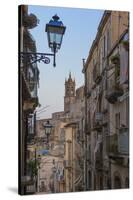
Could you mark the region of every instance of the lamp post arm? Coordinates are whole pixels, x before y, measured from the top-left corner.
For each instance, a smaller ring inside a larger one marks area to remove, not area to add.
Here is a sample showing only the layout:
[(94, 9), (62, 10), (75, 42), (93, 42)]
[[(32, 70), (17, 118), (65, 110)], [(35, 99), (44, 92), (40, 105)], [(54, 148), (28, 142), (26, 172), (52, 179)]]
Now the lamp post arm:
[(27, 61), (27, 65), (31, 65), (38, 62), (42, 61), (43, 63), (48, 64), (50, 63), (50, 58), (48, 57), (53, 56), (54, 60), (53, 64), (54, 68), (56, 66), (55, 61), (55, 51), (52, 55), (52, 53), (41, 53), (37, 52), (39, 53), (31, 52), (20, 52), (20, 62), (22, 59), (23, 63), (25, 61)]
[(54, 52), (54, 55), (53, 66), (56, 67), (56, 61), (55, 63), (56, 58), (56, 54)]

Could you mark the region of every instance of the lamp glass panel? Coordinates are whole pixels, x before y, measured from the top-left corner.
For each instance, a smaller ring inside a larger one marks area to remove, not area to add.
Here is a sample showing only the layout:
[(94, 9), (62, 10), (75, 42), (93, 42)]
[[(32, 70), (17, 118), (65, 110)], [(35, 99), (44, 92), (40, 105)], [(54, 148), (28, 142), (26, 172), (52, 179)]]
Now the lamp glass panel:
[(50, 37), (50, 45), (52, 43), (61, 44), (62, 38), (62, 34), (49, 33)]
[(45, 127), (45, 133), (49, 135), (51, 132), (51, 127)]

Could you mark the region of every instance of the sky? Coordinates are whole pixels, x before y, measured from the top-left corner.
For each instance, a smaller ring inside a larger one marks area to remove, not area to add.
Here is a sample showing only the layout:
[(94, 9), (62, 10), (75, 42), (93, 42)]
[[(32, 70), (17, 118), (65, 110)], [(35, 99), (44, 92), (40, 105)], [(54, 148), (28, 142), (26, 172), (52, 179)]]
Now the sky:
[(39, 6), (33, 5), (35, 6), (29, 6), (28, 10), (29, 14), (32, 13), (36, 15), (39, 20), (38, 26), (30, 30), (36, 42), (37, 52), (46, 53), (52, 53), (48, 46), (47, 35), (45, 29), (46, 23), (50, 23), (49, 22), (53, 15), (57, 14), (60, 18), (60, 19), (66, 27), (66, 31), (64, 35), (62, 45), (56, 56), (56, 68), (53, 67), (53, 59), (54, 58), (50, 57), (51, 61), (50, 64), (39, 63), (38, 66), (40, 73), (40, 80), (38, 92), (39, 100), (41, 106), (38, 110), (46, 106), (48, 107), (44, 111), (37, 114), (37, 119), (50, 118), (52, 113), (62, 111), (64, 110), (64, 97), (65, 87), (64, 89), (65, 78), (68, 78), (70, 71), (73, 79), (75, 77), (76, 84), (76, 88), (80, 87), (80, 86), (84, 85), (84, 76), (82, 72), (83, 64), (82, 60), (83, 58), (87, 59), (91, 45), (96, 35), (98, 26), (101, 19), (104, 11), (102, 10), (71, 8), (52, 7), (44, 6)]

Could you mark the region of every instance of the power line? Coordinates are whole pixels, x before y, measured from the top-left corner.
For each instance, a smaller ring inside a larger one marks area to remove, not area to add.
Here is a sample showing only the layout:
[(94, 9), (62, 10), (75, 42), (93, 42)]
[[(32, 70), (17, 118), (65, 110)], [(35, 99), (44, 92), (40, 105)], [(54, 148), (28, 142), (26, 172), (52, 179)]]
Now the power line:
[(39, 110), (36, 110), (37, 113), (51, 106), (49, 105), (47, 105), (43, 107)]

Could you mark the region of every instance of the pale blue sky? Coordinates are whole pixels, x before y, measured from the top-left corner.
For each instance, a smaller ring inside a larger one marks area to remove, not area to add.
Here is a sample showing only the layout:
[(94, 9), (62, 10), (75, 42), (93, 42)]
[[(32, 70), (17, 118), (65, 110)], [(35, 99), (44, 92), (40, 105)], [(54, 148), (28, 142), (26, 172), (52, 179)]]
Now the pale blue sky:
[(38, 93), (39, 97), (39, 101), (42, 106), (50, 105), (44, 113), (38, 114), (38, 117), (43, 118), (51, 117), (51, 113), (55, 112), (62, 111), (64, 106), (64, 87), (65, 77), (67, 78), (69, 74), (69, 71), (71, 71), (72, 76), (76, 81), (76, 88), (77, 88), (84, 84), (84, 77), (82, 73), (82, 58), (87, 58), (91, 45), (95, 37), (97, 30), (98, 26), (104, 11), (100, 10), (69, 8), (54, 7), (34, 6), (29, 6), (29, 13), (33, 13), (37, 16), (40, 21), (39, 25), (35, 28), (31, 30), (31, 32), (36, 41), (37, 51), (39, 52), (52, 53), (48, 46), (47, 36), (45, 32), (45, 26), (49, 21), (53, 15), (57, 14), (60, 18), (60, 19), (66, 27), (66, 31), (63, 40), (61, 48), (56, 56), (56, 68), (53, 67), (53, 61), (52, 56), (50, 64), (46, 64), (40, 63), (38, 65), (40, 72), (40, 87)]

